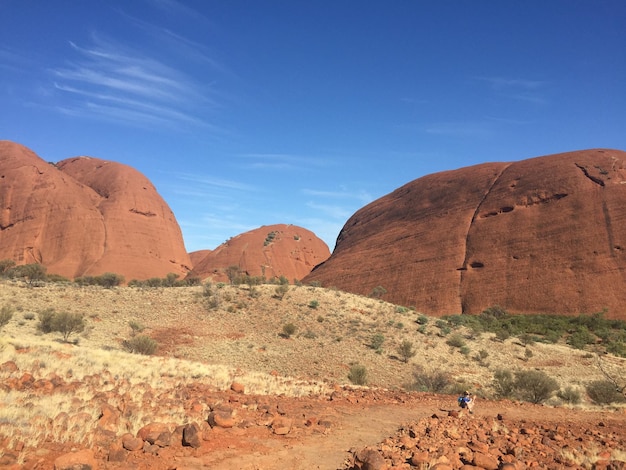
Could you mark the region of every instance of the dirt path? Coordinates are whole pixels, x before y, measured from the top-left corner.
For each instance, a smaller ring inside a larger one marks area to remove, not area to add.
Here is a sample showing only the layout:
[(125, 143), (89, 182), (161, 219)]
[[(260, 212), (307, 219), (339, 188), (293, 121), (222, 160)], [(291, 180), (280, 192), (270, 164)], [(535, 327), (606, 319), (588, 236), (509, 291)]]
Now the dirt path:
[(194, 458), (186, 459), (179, 463), (195, 468), (207, 468), (223, 470), (260, 470), (285, 469), (300, 470), (321, 469), (325, 470), (341, 468), (344, 462), (348, 457), (350, 449), (376, 444), (392, 434), (404, 423), (428, 416), (433, 412), (432, 407), (409, 408), (401, 405), (375, 405), (364, 407), (338, 407), (333, 410), (334, 423), (327, 433), (321, 433), (304, 436), (297, 436), (256, 440), (247, 440), (246, 446), (250, 452), (244, 454), (241, 441), (230, 449), (214, 452), (199, 459)]
[[(352, 450), (375, 445), (392, 436), (402, 426), (433, 415), (447, 416), (447, 409), (452, 409), (454, 404), (443, 398), (422, 403), (404, 404), (355, 404), (330, 407), (320, 411), (332, 414), (333, 425), (325, 433), (303, 434), (295, 433), (285, 436), (254, 437), (249, 435), (233, 436), (231, 444), (198, 457), (187, 457), (177, 462), (180, 469), (246, 470), (272, 470), (276, 469), (307, 470), (313, 469), (330, 470), (342, 469)], [(591, 427), (603, 420), (625, 419), (612, 413), (574, 411), (562, 408), (549, 408), (527, 404), (484, 402), (479, 405), (474, 416), (461, 419), (495, 418), (499, 413), (512, 420), (536, 420), (544, 422), (585, 422)]]

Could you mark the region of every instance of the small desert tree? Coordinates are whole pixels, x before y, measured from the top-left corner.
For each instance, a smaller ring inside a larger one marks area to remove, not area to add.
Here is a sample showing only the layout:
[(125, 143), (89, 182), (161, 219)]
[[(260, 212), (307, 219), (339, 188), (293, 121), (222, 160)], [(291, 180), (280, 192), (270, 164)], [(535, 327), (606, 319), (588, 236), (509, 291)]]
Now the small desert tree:
[(614, 383), (609, 380), (596, 380), (586, 385), (585, 389), (590, 399), (595, 403), (601, 405), (608, 405), (614, 403), (622, 403), (626, 402), (626, 399), (620, 390), (616, 387)]
[(6, 271), (6, 276), (12, 278), (22, 278), (26, 280), (29, 286), (31, 287), (40, 281), (45, 281), (46, 277), (46, 267), (42, 265), (37, 263), (22, 265), (11, 268)]
[(399, 355), (406, 364), (409, 360), (416, 355), (416, 351), (414, 348), (413, 342), (405, 338), (398, 347), (397, 351)]
[(60, 312), (53, 315), (52, 322), (52, 330), (61, 333), (63, 337), (63, 341), (67, 342), (70, 336), (74, 333), (79, 333), (85, 330), (85, 323), (83, 315), (79, 314), (64, 312)]
[(38, 313), (39, 322), (37, 326), (38, 330), (45, 334), (53, 332), (53, 321), (55, 314), (54, 309), (49, 308)]
[(7, 271), (15, 266), (15, 261), (14, 261), (10, 259), (3, 259), (5, 260), (0, 260), (0, 275), (4, 275)]
[(554, 392), (560, 389), (556, 380), (548, 376), (545, 372), (537, 370), (523, 370), (515, 372), (515, 386), (516, 394), (523, 400), (536, 404), (542, 403), (551, 397)]
[(226, 268), (226, 274), (228, 278), (230, 284), (233, 285), (240, 274), (240, 269), (238, 265), (231, 265)]
[(494, 380), (493, 385), (497, 398), (512, 398), (515, 390), (515, 383), (514, 379), (513, 374), (509, 369), (497, 369), (494, 374)]
[(173, 287), (176, 285), (177, 281), (180, 276), (178, 274), (174, 273), (168, 273), (163, 281), (163, 286), (166, 287)]

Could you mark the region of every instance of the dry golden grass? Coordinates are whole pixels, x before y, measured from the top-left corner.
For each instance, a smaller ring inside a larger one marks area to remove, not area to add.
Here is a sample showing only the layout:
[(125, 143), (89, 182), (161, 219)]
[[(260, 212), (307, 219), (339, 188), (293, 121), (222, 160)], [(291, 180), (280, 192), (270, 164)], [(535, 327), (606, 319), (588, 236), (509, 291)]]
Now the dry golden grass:
[[(157, 384), (164, 373), (179, 377), (216, 377), (216, 387), (227, 387), (234, 378), (243, 382), (243, 375), (254, 377), (260, 393), (277, 393), (278, 383), (264, 380), (272, 373), (281, 377), (293, 377), (304, 383), (315, 381), (320, 385), (298, 386), (306, 394), (312, 388), (319, 391), (335, 383), (347, 383), (351, 365), (360, 364), (367, 368), (368, 385), (386, 388), (401, 388), (411, 381), (415, 364), (448, 372), (460, 387), (470, 387), (479, 395), (490, 396), (494, 369), (534, 368), (543, 370), (558, 381), (561, 387), (570, 386), (582, 390), (588, 381), (605, 379), (594, 355), (559, 344), (535, 344), (526, 348), (514, 338), (498, 343), (490, 333), (474, 337), (460, 329), (470, 353), (463, 355), (459, 348), (448, 345), (431, 318), (424, 333), (418, 331), (417, 312), (381, 301), (329, 289), (292, 285), (281, 301), (275, 298), (275, 285), (213, 287), (210, 301), (218, 307), (208, 309), (202, 287), (141, 289), (124, 287), (112, 289), (55, 285), (36, 288), (5, 282), (0, 285), (0, 306), (9, 305), (14, 309), (13, 319), (1, 331), (3, 342), (19, 350), (46, 339), (74, 355), (73, 363), (46, 360), (45, 355), (9, 354), (10, 360), (23, 361), (19, 368), (32, 369), (35, 361), (44, 362), (43, 370), (47, 373), (54, 367), (61, 367), (59, 375), (65, 376), (70, 371), (77, 378), (105, 370), (134, 383)], [(37, 331), (37, 313), (46, 308), (86, 315), (87, 328), (78, 338), (78, 345), (60, 345), (55, 334), (40, 336)], [(142, 333), (158, 340), (157, 358), (130, 356), (123, 352), (122, 341), (134, 335), (130, 321), (145, 328)], [(603, 367), (615, 377), (626, 377), (626, 359), (603, 356)], [(414, 344), (416, 355), (406, 363), (399, 357), (398, 346), (406, 339)], [(383, 335), (384, 341), (378, 352), (369, 346), (375, 334)], [(287, 340), (282, 333), (286, 323), (293, 323), (298, 330)], [(487, 357), (478, 361), (480, 350)], [(531, 357), (524, 353), (528, 348), (533, 352)]]
[[(449, 373), (460, 388), (471, 388), (480, 396), (490, 396), (494, 369), (538, 368), (548, 373), (564, 387), (569, 385), (582, 390), (587, 382), (604, 378), (593, 355), (561, 345), (533, 344), (531, 358), (515, 339), (497, 343), (490, 334), (472, 337), (465, 331), (459, 330), (471, 352), (466, 355), (446, 343), (431, 317), (424, 332), (416, 322), (419, 313), (381, 301), (323, 288), (292, 286), (281, 301), (274, 297), (276, 286), (212, 288), (214, 293), (208, 300), (202, 287), (141, 289), (123, 287), (112, 289), (53, 284), (32, 289), (18, 283), (0, 282), (0, 306), (11, 306), (14, 318), (0, 331), (0, 365), (12, 360), (19, 369), (18, 376), (28, 371), (36, 380), (56, 376), (79, 385), (71, 391), (46, 395), (28, 391), (8, 391), (0, 402), (0, 421), (5, 436), (11, 436), (10, 449), (19, 441), (31, 448), (46, 440), (91, 445), (101, 408), (95, 395), (109, 392), (108, 405), (135, 410), (118, 427), (134, 433), (150, 421), (181, 423), (189, 419), (189, 412), (176, 397), (177, 389), (200, 382), (218, 391), (228, 389), (234, 381), (243, 384), (249, 394), (298, 396), (327, 395), (335, 384), (347, 384), (350, 367), (357, 363), (366, 367), (369, 385), (394, 389), (410, 383), (415, 365)], [(85, 315), (87, 327), (74, 344), (61, 343), (59, 334), (43, 335), (37, 331), (37, 313), (47, 308)], [(156, 357), (125, 353), (122, 341), (133, 336), (138, 325), (160, 344)], [(609, 356), (602, 358), (604, 368), (616, 377), (626, 377), (626, 360)], [(417, 354), (405, 363), (396, 350), (405, 339), (413, 342)], [(385, 337), (379, 352), (369, 346), (375, 334)], [(572, 455), (566, 457), (585, 466), (593, 455)], [(297, 329), (288, 339), (282, 332), (286, 323), (293, 323)], [(0, 370), (0, 380), (6, 380), (12, 373)], [(585, 401), (578, 408), (595, 408)]]

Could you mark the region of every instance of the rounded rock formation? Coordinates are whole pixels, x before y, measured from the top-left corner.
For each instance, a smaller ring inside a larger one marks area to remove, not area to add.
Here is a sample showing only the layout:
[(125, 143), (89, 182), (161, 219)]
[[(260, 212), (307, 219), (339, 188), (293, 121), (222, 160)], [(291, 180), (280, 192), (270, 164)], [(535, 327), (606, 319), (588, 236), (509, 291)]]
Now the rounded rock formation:
[(12, 259), (18, 264), (38, 263), (45, 266), (48, 272), (71, 278), (112, 272), (123, 275), (127, 280), (163, 277), (170, 272), (185, 276), (191, 264), (185, 249), (182, 234), (172, 212), (151, 183), (141, 173), (123, 164), (87, 157), (71, 158), (55, 164), (46, 162), (24, 146), (8, 141), (0, 141), (0, 259)]
[(330, 256), (328, 246), (311, 231), (294, 225), (276, 224), (255, 229), (232, 238), (210, 252), (194, 265), (193, 270), (189, 273), (189, 277), (210, 278), (214, 281), (224, 282), (228, 281), (227, 269), (232, 266), (236, 266), (240, 274), (252, 277), (263, 277), (267, 280), (283, 276), (291, 282), (295, 279), (299, 280), (311, 272), (314, 266), (322, 262)]
[(570, 315), (594, 313), (605, 310), (608, 318), (626, 318), (626, 151), (595, 149), (539, 157), (512, 163), (489, 163), (429, 175), (413, 181), (357, 211), (343, 227), (332, 256), (314, 269), (304, 282), (318, 281), (351, 292), (367, 295), (379, 285), (386, 290), (384, 299), (400, 305), (413, 306), (419, 311), (431, 315), (476, 314), (491, 306), (499, 305), (511, 313), (552, 313)]

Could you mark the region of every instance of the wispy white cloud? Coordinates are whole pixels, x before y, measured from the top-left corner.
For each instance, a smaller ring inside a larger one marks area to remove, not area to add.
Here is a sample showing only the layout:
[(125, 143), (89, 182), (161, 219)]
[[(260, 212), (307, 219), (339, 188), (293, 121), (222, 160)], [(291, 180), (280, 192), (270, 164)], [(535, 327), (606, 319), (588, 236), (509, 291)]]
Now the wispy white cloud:
[(346, 220), (349, 216), (353, 214), (354, 210), (351, 209), (344, 206), (327, 204), (321, 204), (314, 202), (307, 202), (306, 206), (316, 211), (324, 214), (333, 219)]
[(62, 108), (73, 115), (107, 118), (123, 119), (125, 123), (134, 123), (138, 125), (153, 124), (183, 128), (193, 125), (217, 130), (204, 116), (205, 112), (216, 107), (213, 90), (198, 83), (178, 68), (169, 65), (166, 57), (151, 56), (142, 50), (134, 49), (92, 34), (91, 44), (85, 47), (72, 42), (68, 43), (75, 54), (74, 59), (62, 66), (51, 69), (54, 79), (54, 87), (68, 98)]
[(251, 169), (256, 170), (260, 169), (283, 170), (305, 169), (313, 167), (327, 167), (333, 163), (330, 159), (323, 157), (314, 157), (290, 154), (272, 153), (249, 153), (240, 155), (241, 159), (246, 162), (243, 166), (247, 169)]
[(424, 131), (429, 134), (468, 138), (484, 138), (490, 136), (493, 132), (490, 126), (484, 122), (443, 122), (441, 123), (434, 123), (426, 127)]
[(373, 197), (367, 191), (361, 190), (355, 192), (351, 192), (347, 190), (335, 191), (327, 191), (311, 189), (305, 189), (301, 190), (304, 194), (326, 198), (341, 199), (345, 200), (348, 199), (356, 200), (360, 201), (364, 203), (368, 203), (372, 201)]
[(480, 76), (475, 79), (486, 83), (496, 92), (505, 97), (519, 101), (523, 101), (539, 105), (547, 103), (547, 100), (542, 92), (548, 84), (548, 81), (526, 79), (522, 78), (509, 78), (497, 76), (488, 77), (484, 76)]
[(193, 184), (195, 188), (204, 187), (208, 188), (213, 187), (248, 192), (257, 190), (257, 188), (252, 185), (238, 181), (213, 177), (204, 175), (197, 175), (186, 173), (179, 173), (175, 175), (176, 179), (184, 181), (188, 184)]
[(512, 88), (533, 90), (541, 88), (545, 86), (547, 82), (539, 80), (534, 80), (515, 78), (507, 78), (495, 76), (491, 77), (480, 76), (475, 78), (486, 82), (496, 89), (508, 89)]

